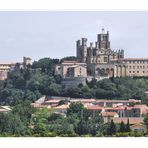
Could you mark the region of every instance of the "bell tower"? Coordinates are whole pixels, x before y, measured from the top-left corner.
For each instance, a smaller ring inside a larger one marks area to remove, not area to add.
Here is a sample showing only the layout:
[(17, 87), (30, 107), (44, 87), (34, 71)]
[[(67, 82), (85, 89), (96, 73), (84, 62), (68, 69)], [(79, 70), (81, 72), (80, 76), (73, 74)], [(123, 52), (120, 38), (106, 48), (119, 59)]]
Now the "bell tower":
[(109, 32), (108, 30), (106, 34), (104, 28), (102, 28), (101, 34), (98, 34), (98, 44), (100, 49), (110, 49), (110, 45), (109, 36)]

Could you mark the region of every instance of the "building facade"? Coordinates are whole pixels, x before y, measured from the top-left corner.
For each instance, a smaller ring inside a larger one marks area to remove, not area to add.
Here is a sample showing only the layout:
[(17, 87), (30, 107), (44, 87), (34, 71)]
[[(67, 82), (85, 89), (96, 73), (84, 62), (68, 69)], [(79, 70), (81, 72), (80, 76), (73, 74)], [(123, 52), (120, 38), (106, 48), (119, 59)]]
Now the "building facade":
[(14, 69), (16, 63), (0, 63), (0, 80), (5, 80), (7, 77), (7, 75), (9, 71)]
[(23, 57), (23, 62), (9, 63), (3, 63), (5, 62), (0, 63), (0, 80), (5, 80), (7, 78), (8, 72), (13, 70), (22, 68), (26, 68), (27, 65), (31, 65), (32, 63), (32, 62), (31, 58), (25, 57)]
[(96, 40), (95, 45), (94, 47), (92, 42), (91, 42), (89, 47), (87, 44), (87, 40), (86, 38), (82, 38), (82, 39), (77, 41), (76, 44), (77, 57), (77, 61), (80, 63), (86, 63), (87, 65), (87, 74), (96, 78), (99, 79), (102, 77), (127, 77), (125, 76), (131, 77), (144, 76), (148, 76), (148, 58), (124, 58), (124, 50), (122, 49), (116, 50), (116, 51), (111, 49), (109, 37), (109, 31), (105, 32), (103, 28), (102, 31), (97, 37), (97, 42)]
[(74, 86), (78, 86), (80, 84), (86, 85), (87, 71), (87, 64), (85, 63), (80, 63), (76, 61), (65, 61), (59, 65), (58, 64), (55, 68), (55, 75), (61, 75), (63, 79), (62, 84), (63, 85), (66, 87)]
[(59, 65), (57, 65), (55, 69), (55, 73), (56, 75), (58, 74), (62, 76), (63, 78), (72, 77), (85, 77), (86, 79), (87, 75), (87, 67), (86, 63), (79, 63), (76, 61), (65, 61)]

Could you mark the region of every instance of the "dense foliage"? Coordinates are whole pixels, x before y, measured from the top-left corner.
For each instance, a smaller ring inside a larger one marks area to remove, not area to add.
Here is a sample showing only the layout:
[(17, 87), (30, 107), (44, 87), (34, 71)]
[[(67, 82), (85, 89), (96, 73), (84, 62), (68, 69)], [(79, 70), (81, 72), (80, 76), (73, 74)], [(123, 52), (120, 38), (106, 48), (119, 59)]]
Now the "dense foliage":
[[(61, 62), (59, 59), (55, 59), (45, 58), (34, 62), (32, 66), (29, 66), (25, 69), (16, 69), (15, 71), (11, 71), (8, 75), (8, 79), (5, 80), (0, 82), (0, 104), (3, 105), (15, 105), (25, 100), (35, 101), (36, 100), (42, 95), (46, 95), (65, 96), (76, 98), (86, 98), (109, 99), (126, 99), (133, 98), (142, 100), (144, 103), (148, 104), (147, 98), (148, 98), (144, 93), (148, 88), (148, 78), (131, 78), (127, 77), (123, 78), (115, 78), (105, 79), (100, 81), (96, 81), (94, 78), (91, 82), (87, 82), (87, 83), (86, 87), (81, 84), (77, 87), (72, 87), (66, 88), (61, 85), (62, 77), (59, 75), (54, 75), (54, 71), (55, 65)], [(62, 58), (65, 59), (76, 59), (73, 57), (68, 57), (66, 58)]]
[[(130, 131), (129, 123), (126, 124), (122, 122), (119, 124), (115, 124), (112, 119), (111, 122), (105, 124), (103, 123), (103, 119), (99, 114), (98, 112), (85, 109), (83, 105), (78, 103), (73, 103), (70, 107), (68, 112), (67, 113), (66, 117), (60, 114), (53, 113), (53, 112), (45, 108), (39, 109), (35, 109), (30, 106), (30, 102), (26, 101), (24, 102), (19, 104), (13, 107), (11, 112), (5, 113), (0, 113), (0, 136), (10, 136), (14, 137), (18, 136), (41, 137), (53, 137), (57, 136), (66, 137), (75, 137), (79, 136), (84, 137), (98, 137), (103, 136), (107, 137), (114, 136), (120, 137), (135, 136), (144, 136), (147, 134), (135, 132)], [(147, 119), (148, 117), (146, 115), (145, 119), (145, 123), (147, 126)], [(81, 106), (81, 110), (77, 108)]]
[[(81, 84), (77, 87), (72, 87), (66, 88), (61, 85), (62, 77), (59, 75), (54, 75), (54, 71), (55, 65), (61, 62), (61, 60), (57, 59), (44, 58), (34, 62), (32, 66), (28, 66), (24, 69), (17, 68), (13, 71), (9, 72), (8, 77), (5, 81), (0, 81), (0, 105), (9, 105), (12, 107), (12, 111), (8, 113), (0, 113), (0, 132), (1, 136), (126, 136), (130, 136), (134, 135), (130, 130), (129, 123), (126, 124), (122, 123), (120, 125), (116, 125), (113, 121), (107, 124), (103, 124), (103, 120), (98, 113), (90, 111), (84, 108), (83, 104), (71, 104), (67, 112), (67, 116), (65, 117), (61, 115), (53, 113), (46, 109), (35, 110), (29, 105), (43, 95), (67, 96), (75, 98), (86, 98), (109, 99), (127, 99), (131, 98), (138, 99), (142, 100), (143, 103), (148, 104), (148, 96), (144, 93), (148, 88), (148, 78), (113, 78), (97, 81), (94, 79), (85, 86)], [(63, 59), (74, 60), (76, 57), (67, 57)], [(148, 117), (145, 117), (145, 123), (148, 127)], [(59, 104), (63, 104), (62, 100)]]

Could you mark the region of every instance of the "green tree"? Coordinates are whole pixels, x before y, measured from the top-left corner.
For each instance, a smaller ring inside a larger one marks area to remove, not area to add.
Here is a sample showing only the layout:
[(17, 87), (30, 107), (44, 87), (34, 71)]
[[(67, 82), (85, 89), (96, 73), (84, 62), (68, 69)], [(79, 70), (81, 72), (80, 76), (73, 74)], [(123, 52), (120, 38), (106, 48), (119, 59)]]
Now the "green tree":
[(81, 119), (75, 128), (75, 132), (79, 135), (81, 136), (82, 135), (88, 134), (89, 133), (88, 124), (86, 121), (82, 120)]
[(71, 103), (68, 109), (67, 110), (67, 116), (71, 115), (72, 114), (76, 114), (81, 113), (81, 112), (84, 108), (83, 104), (81, 103)]
[(54, 83), (52, 83), (48, 88), (48, 94), (50, 95), (54, 95), (52, 96), (56, 95), (57, 95), (57, 96), (61, 94), (62, 89), (61, 85)]
[(126, 132), (126, 128), (124, 123), (123, 120), (120, 124), (120, 130), (119, 130), (121, 133)]
[(60, 64), (61, 63), (64, 61), (77, 61), (77, 58), (74, 56), (67, 56), (69, 57), (65, 57), (60, 60)]
[(111, 120), (111, 122), (107, 130), (107, 134), (110, 135), (115, 135), (116, 133), (116, 125), (115, 125), (113, 120)]
[(147, 132), (148, 130), (148, 116), (147, 114), (144, 118), (144, 123), (147, 127)]
[(32, 115), (35, 111), (36, 110), (32, 107), (31, 106), (29, 101), (24, 101), (20, 104), (18, 104), (13, 107), (12, 112), (14, 114), (19, 117), (20, 117), (20, 119), (25, 125), (29, 125), (30, 123), (31, 117)]
[(126, 125), (126, 132), (130, 132), (131, 130), (130, 129), (129, 118)]
[(12, 71), (12, 72), (8, 74), (8, 78), (12, 80), (12, 83), (14, 87), (20, 89), (24, 89), (26, 84), (26, 80), (25, 82), (23, 75), (19, 72)]
[(0, 127), (0, 133), (3, 135), (7, 134), (9, 136), (24, 136), (26, 131), (26, 127), (21, 120), (20, 117), (15, 114), (11, 113), (6, 113), (8, 114), (2, 113), (0, 113), (0, 124), (1, 122)]
[(48, 135), (48, 129), (47, 131), (48, 127), (48, 119), (51, 114), (51, 113), (48, 109), (44, 108), (45, 109), (37, 109), (32, 116), (31, 121), (32, 124), (34, 128), (33, 129), (34, 136), (38, 136), (47, 137)]
[(76, 87), (70, 87), (66, 89), (65, 88), (65, 92), (66, 96), (77, 98), (82, 98), (82, 92), (80, 88)]

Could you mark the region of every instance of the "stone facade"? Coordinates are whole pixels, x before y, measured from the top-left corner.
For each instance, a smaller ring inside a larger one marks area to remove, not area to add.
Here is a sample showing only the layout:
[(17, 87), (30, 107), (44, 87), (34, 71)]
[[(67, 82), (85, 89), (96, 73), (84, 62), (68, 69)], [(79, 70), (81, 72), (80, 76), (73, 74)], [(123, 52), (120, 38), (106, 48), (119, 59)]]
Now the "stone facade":
[(135, 124), (130, 126), (131, 131), (135, 132), (146, 133), (147, 133), (147, 126), (143, 124), (138, 123), (140, 124), (137, 123)]
[(72, 77), (85, 77), (86, 79), (87, 75), (87, 67), (86, 63), (79, 63), (76, 61), (65, 61), (59, 65), (56, 66), (55, 70), (55, 74), (58, 75), (58, 74), (62, 76), (63, 78)]
[(87, 67), (86, 63), (79, 63), (76, 61), (65, 61), (59, 65), (58, 64), (55, 68), (55, 75), (61, 75), (63, 79), (62, 84), (67, 87), (72, 86), (79, 86), (77, 85), (81, 84), (85, 85), (86, 84), (87, 72)]
[(148, 76), (148, 58), (124, 58), (126, 59), (112, 61), (115, 68), (115, 75), (113, 76), (118, 77), (123, 77), (127, 76), (132, 77), (139, 77)]
[(86, 85), (86, 78), (84, 77), (67, 77), (66, 79), (65, 77), (61, 83), (63, 85), (67, 88), (70, 87), (76, 87), (80, 84)]
[(87, 72), (89, 76), (92, 76), (98, 79), (102, 77), (106, 78), (111, 77), (124, 77), (129, 76), (127, 77), (142, 76), (148, 76), (148, 58), (124, 58), (124, 51), (125, 50), (121, 49), (115, 51), (111, 49), (110, 45), (109, 36), (109, 32), (105, 33), (104, 29), (103, 28), (101, 34), (98, 34), (98, 37), (94, 47), (92, 42), (88, 48), (87, 44), (87, 40), (86, 38), (82, 38), (82, 39), (77, 41), (76, 43), (77, 53), (77, 58), (78, 62), (87, 64)]
[(0, 63), (0, 80), (5, 80), (7, 77), (7, 75), (10, 70), (14, 69), (16, 63)]
[(31, 66), (32, 62), (31, 58), (26, 57), (28, 58), (24, 57), (23, 57), (23, 62), (9, 63), (0, 63), (0, 80), (5, 80), (7, 78), (8, 72), (13, 70), (22, 68), (26, 68), (26, 66), (30, 64)]

